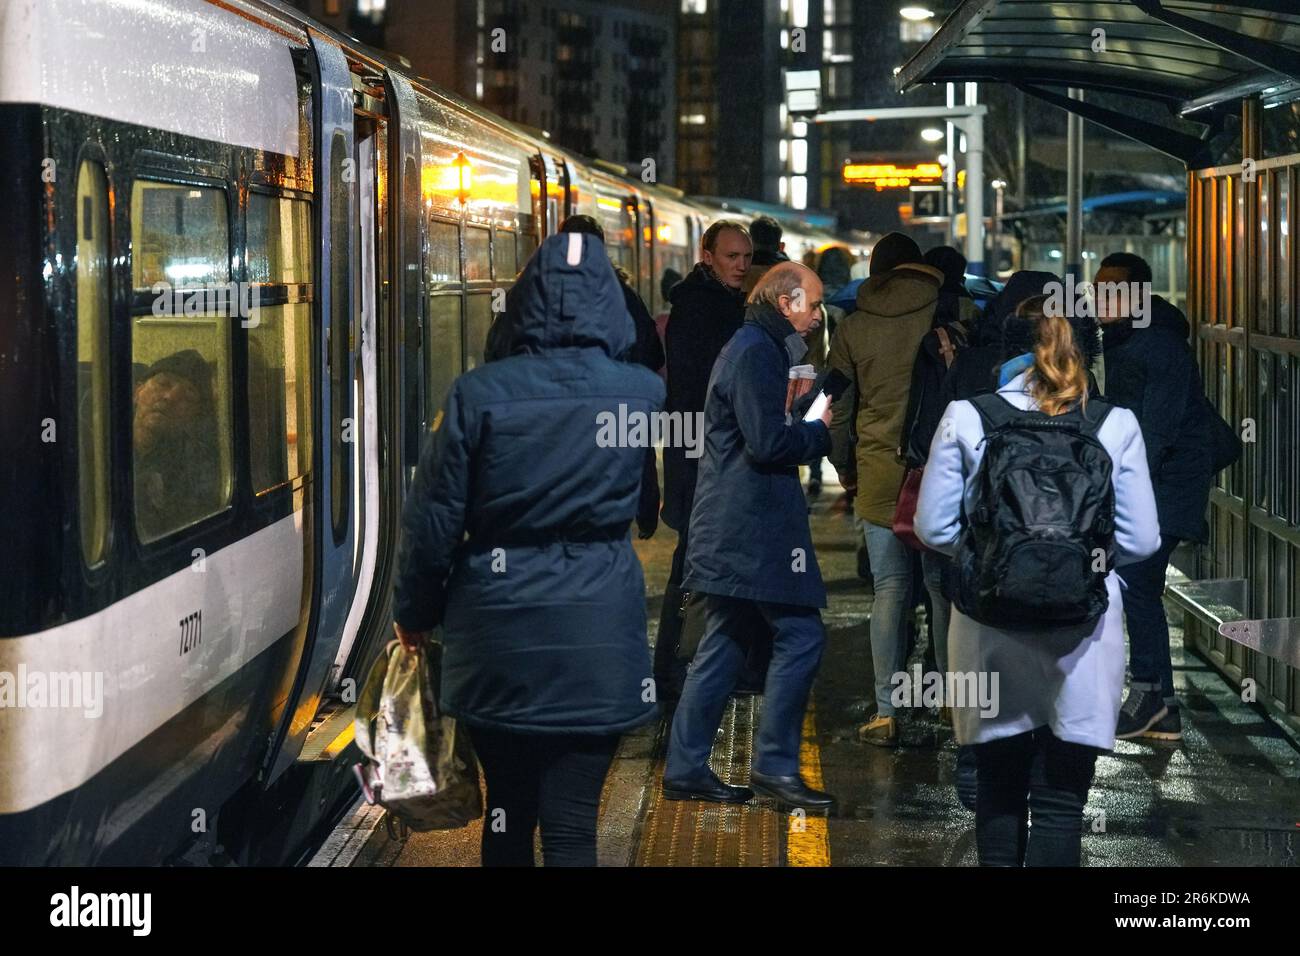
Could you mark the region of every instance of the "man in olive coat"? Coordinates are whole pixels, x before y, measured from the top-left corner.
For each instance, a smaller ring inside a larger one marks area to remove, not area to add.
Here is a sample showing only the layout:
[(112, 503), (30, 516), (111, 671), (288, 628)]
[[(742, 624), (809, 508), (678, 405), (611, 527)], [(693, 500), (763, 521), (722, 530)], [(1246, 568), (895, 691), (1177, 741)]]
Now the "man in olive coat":
[[(903, 669), (905, 645), (904, 623), (912, 590), (913, 556), (907, 546), (892, 533), (893, 516), (905, 469), (898, 454), (914, 362), (920, 343), (931, 328), (944, 275), (938, 269), (924, 264), (915, 241), (894, 232), (878, 241), (871, 254), (871, 277), (857, 289), (856, 310), (839, 323), (829, 351), (829, 364), (848, 377), (853, 386), (835, 409), (836, 431), (832, 463), (842, 475), (856, 476), (855, 513), (861, 520), (875, 584), (870, 626), (876, 707), (875, 717), (859, 729), (859, 738), (874, 745), (893, 746), (899, 741), (892, 697), (893, 675)], [(855, 426), (856, 449), (850, 438), (850, 425)]]

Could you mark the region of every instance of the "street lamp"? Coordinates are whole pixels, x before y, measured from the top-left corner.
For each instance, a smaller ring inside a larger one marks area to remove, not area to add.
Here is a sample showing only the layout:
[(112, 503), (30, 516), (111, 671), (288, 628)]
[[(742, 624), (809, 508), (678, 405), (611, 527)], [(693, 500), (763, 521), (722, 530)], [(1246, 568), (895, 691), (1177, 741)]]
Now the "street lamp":
[(945, 134), (942, 130), (932, 127), (927, 127), (921, 131), (920, 135), (923, 140), (928, 143), (935, 143), (945, 138)]
[(899, 10), (900, 16), (910, 21), (918, 22), (930, 19), (934, 16), (934, 12), (923, 7), (915, 6), (906, 6)]

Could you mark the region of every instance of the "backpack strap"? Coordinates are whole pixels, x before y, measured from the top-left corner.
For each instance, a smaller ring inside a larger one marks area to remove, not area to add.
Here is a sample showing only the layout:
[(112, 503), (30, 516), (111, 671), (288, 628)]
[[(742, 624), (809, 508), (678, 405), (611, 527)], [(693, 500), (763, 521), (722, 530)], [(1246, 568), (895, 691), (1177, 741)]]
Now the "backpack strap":
[[(981, 417), (986, 435), (999, 428), (1014, 424), (1025, 424), (1038, 418), (1042, 414), (1020, 410), (997, 393), (984, 393), (969, 400)], [(1094, 438), (1114, 406), (1103, 399), (1089, 399), (1086, 408), (1086, 413), (1077, 407), (1066, 413), (1067, 421), (1081, 433)]]
[(947, 369), (952, 367), (959, 349), (964, 348), (968, 342), (968, 331), (965, 325), (958, 319), (937, 327), (933, 330), (939, 343), (939, 354)]
[(1026, 414), (995, 392), (979, 394), (969, 400), (980, 416), (986, 436), (995, 430), (1020, 421)]

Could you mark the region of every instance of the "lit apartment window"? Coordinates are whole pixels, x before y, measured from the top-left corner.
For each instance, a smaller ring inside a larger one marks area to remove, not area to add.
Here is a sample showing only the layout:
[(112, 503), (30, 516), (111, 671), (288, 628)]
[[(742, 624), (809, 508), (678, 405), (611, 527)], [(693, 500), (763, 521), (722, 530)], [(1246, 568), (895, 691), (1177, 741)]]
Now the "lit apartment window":
[(934, 20), (914, 21), (903, 19), (899, 21), (900, 39), (904, 42), (922, 43), (927, 41), (934, 35), (936, 28)]
[(682, 0), (681, 11), (684, 14), (703, 14), (707, 13), (707, 0)]
[(779, 178), (779, 201), (783, 203), (787, 202), (789, 186), (787, 177), (783, 176)]
[(796, 139), (791, 142), (790, 148), (792, 164), (792, 172), (799, 174), (805, 174), (807, 171), (807, 163), (808, 143), (806, 139)]
[(808, 0), (792, 0), (792, 16), (793, 26), (802, 28), (808, 26)]
[(798, 209), (805, 209), (807, 206), (807, 176), (793, 176), (790, 181), (790, 202), (793, 208)]

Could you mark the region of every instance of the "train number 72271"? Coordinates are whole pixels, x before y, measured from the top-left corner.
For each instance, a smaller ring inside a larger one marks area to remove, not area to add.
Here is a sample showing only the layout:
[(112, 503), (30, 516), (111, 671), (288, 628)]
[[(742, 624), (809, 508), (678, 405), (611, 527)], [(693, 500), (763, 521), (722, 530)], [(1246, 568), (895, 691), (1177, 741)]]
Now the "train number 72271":
[(180, 655), (182, 656), (201, 643), (202, 621), (202, 614), (201, 609), (180, 619), (179, 624), (181, 633), (180, 640)]

